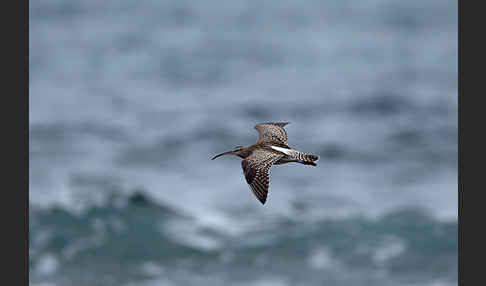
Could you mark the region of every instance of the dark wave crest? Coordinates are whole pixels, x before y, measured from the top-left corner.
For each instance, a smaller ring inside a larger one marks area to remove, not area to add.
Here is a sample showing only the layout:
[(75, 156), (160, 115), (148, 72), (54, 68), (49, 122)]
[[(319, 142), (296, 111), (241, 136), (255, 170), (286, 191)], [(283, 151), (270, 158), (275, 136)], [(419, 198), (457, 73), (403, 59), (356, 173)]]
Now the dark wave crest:
[[(195, 285), (193, 281), (199, 281), (200, 285), (226, 285), (236, 283), (249, 283), (274, 277), (286, 281), (290, 284), (321, 285), (326, 282), (335, 285), (354, 285), (365, 280), (375, 285), (396, 285), (402, 283), (414, 283), (425, 284), (438, 280), (452, 283), (457, 277), (457, 224), (453, 222), (440, 222), (418, 209), (407, 209), (390, 213), (376, 219), (353, 217), (341, 219), (326, 219), (310, 224), (284, 219), (276, 219), (256, 229), (248, 230), (235, 237), (210, 227), (197, 227), (196, 219), (155, 202), (140, 192), (129, 197), (113, 196), (105, 205), (87, 208), (82, 214), (75, 214), (58, 207), (43, 209), (31, 208), (30, 247), (31, 281), (54, 281), (60, 285), (122, 285), (130, 282), (163, 280), (179, 285)], [(212, 247), (206, 247), (178, 239), (178, 231), (194, 232), (193, 236), (213, 242)]]

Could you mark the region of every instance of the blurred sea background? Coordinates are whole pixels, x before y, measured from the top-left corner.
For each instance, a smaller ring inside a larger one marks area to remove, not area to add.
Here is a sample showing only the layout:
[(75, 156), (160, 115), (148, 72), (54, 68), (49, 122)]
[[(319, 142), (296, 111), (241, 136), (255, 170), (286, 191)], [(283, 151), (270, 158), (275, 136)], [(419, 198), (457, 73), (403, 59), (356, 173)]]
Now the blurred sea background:
[[(29, 78), (30, 130), (30, 285), (259, 285), (378, 285), (457, 285), (457, 72), (458, 66), (457, 1), (446, 0), (290, 1), (228, 1), (30, 0), (30, 53)], [(291, 148), (321, 155), (318, 167), (289, 164), (272, 167), (268, 203), (263, 207), (252, 194), (243, 177), (239, 157), (226, 157), (210, 162), (209, 157), (239, 145), (252, 145), (258, 136), (254, 124), (268, 121), (291, 121), (287, 128)]]

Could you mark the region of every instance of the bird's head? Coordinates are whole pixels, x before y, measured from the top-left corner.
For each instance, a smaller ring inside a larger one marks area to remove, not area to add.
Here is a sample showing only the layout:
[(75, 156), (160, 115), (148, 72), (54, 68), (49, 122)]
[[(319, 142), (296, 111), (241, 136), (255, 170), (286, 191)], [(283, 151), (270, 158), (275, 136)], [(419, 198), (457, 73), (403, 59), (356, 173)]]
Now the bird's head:
[(235, 146), (233, 150), (219, 154), (210, 159), (213, 160), (221, 156), (226, 155), (235, 155), (239, 156), (247, 149), (243, 146)]

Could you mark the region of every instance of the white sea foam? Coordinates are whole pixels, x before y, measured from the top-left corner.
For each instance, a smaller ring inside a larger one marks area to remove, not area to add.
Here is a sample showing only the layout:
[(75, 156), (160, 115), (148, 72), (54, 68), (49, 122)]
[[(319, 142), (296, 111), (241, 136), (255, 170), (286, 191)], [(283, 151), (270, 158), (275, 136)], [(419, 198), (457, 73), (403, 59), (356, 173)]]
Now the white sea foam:
[(390, 237), (388, 238), (387, 238), (382, 247), (378, 248), (373, 254), (373, 258), (376, 263), (381, 264), (385, 263), (389, 260), (400, 255), (401, 254), (405, 251), (406, 251), (406, 245), (400, 238), (394, 237)]
[(325, 269), (333, 266), (333, 263), (337, 263), (335, 259), (334, 261), (328, 249), (324, 248), (319, 248), (321, 249), (316, 249), (311, 255), (309, 258), (309, 262), (312, 267), (319, 269)]
[(54, 273), (58, 269), (59, 265), (57, 258), (52, 254), (45, 254), (40, 257), (40, 261), (39, 261), (35, 270), (38, 273), (42, 275), (49, 275)]

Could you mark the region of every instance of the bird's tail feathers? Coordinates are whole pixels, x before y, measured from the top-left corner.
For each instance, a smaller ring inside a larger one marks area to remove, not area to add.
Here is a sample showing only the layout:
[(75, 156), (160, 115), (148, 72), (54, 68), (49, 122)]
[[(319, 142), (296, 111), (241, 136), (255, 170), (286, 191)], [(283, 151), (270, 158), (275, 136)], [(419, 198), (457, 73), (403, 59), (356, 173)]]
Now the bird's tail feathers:
[(319, 160), (319, 156), (318, 155), (310, 154), (305, 154), (304, 157), (304, 161), (313, 162), (317, 161)]
[(315, 166), (318, 164), (314, 163), (319, 160), (319, 156), (314, 154), (310, 154), (302, 152), (297, 152), (293, 154), (294, 159), (303, 164), (307, 165), (311, 165)]

